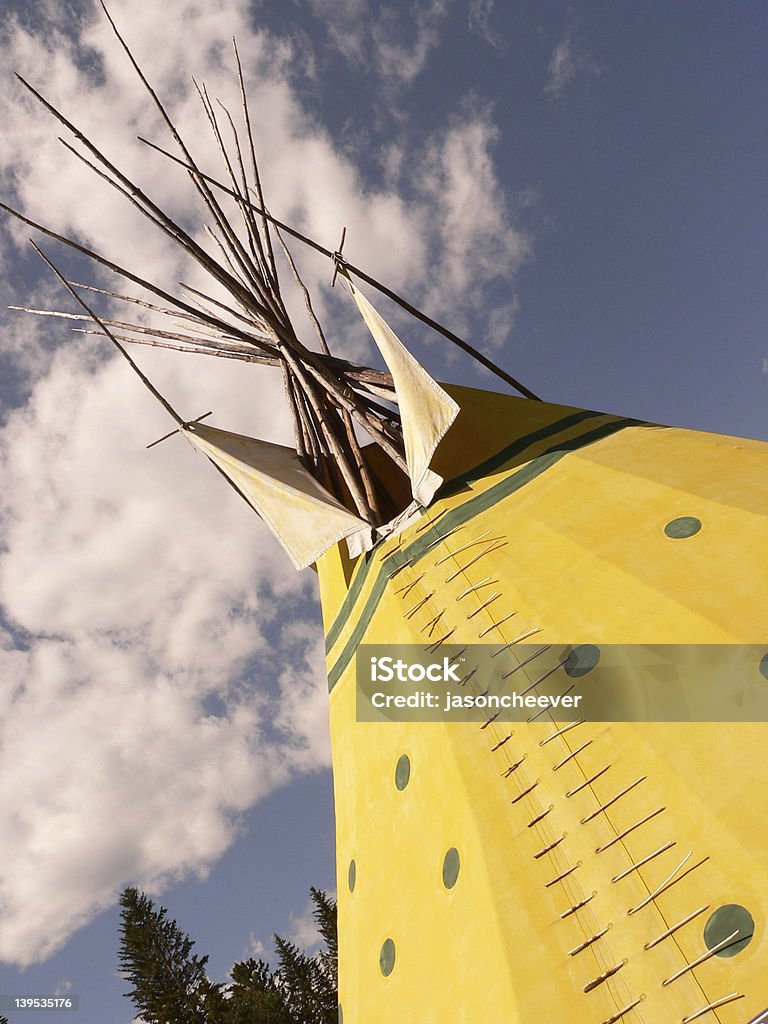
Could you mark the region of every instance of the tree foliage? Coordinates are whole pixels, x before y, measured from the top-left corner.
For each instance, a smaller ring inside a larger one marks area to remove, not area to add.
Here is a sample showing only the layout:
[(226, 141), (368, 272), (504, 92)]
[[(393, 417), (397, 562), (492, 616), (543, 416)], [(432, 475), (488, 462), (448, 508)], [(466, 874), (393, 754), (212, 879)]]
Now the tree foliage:
[(335, 1024), (337, 1017), (337, 930), (335, 901), (322, 892), (312, 888), (313, 914), (326, 948), (314, 955), (309, 955), (287, 940), (274, 935), (278, 965), (274, 971), (265, 960), (250, 958), (234, 965), (227, 984), (211, 982), (206, 973), (207, 956), (200, 957), (193, 953), (194, 942), (169, 918), (166, 908), (155, 906), (152, 900), (135, 888), (128, 888), (122, 893), (119, 961), (121, 974), (131, 983), (133, 989), (127, 995), (133, 1002), (141, 1018), (149, 1024)]

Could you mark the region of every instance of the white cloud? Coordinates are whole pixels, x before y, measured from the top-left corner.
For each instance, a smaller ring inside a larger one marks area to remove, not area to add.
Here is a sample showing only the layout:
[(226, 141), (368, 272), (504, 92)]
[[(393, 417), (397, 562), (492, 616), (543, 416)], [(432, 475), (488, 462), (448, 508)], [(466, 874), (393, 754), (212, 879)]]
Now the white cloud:
[(559, 96), (565, 87), (576, 77), (577, 65), (573, 53), (570, 29), (556, 46), (551, 57), (548, 67), (548, 79), (544, 90), (554, 96)]
[[(237, 816), (294, 772), (318, 767), (302, 737), (312, 726), (307, 715), (298, 739), (287, 722), (282, 744), (263, 739), (264, 698), (237, 681), (268, 643), (280, 645), (275, 613), (291, 599), (303, 598), (312, 581), (297, 577), (248, 509), (178, 437), (147, 453), (143, 446), (169, 429), (166, 417), (105, 342), (83, 337), (62, 345), (49, 360), (32, 345), (41, 321), (16, 320), (4, 346), (34, 385), (27, 404), (11, 413), (0, 438), (3, 552), (0, 557), (2, 613), (29, 649), (11, 649), (4, 636), (0, 776), (3, 793), (0, 834), (0, 958), (23, 965), (49, 955), (128, 881), (158, 887), (167, 878), (205, 870), (236, 835)], [(122, 202), (61, 157), (54, 124), (35, 107), (23, 117), (15, 96), (2, 98), (6, 130), (5, 169), (16, 168), (19, 200), (32, 215), (114, 253), (133, 253), (144, 274), (172, 283), (178, 273), (177, 256), (164, 240), (155, 238)], [(82, 39), (103, 55), (106, 79), (97, 85), (75, 69), (75, 44), (58, 33), (35, 39), (9, 24), (8, 52), (13, 64), (32, 71), (48, 95), (95, 133), (102, 145), (179, 215), (189, 215), (176, 177), (126, 141), (138, 126), (156, 121), (99, 20), (85, 26)], [(313, 144), (286, 84), (263, 66), (263, 46), (232, 7), (189, 8), (177, 0), (165, 14), (186, 30), (156, 39), (156, 16), (146, 7), (113, 6), (183, 120), (191, 115), (185, 66), (220, 81), (218, 59), (202, 40), (224, 43), (236, 31), (246, 65), (257, 72), (257, 94), (280, 112), (270, 131), (297, 132), (297, 146)], [(245, 389), (235, 367), (215, 364), (201, 376), (197, 360), (174, 362), (148, 351), (141, 361), (188, 416), (215, 407), (220, 424), (286, 440), (289, 428), (269, 370)], [(203, 701), (213, 691), (224, 699), (227, 713), (217, 719), (206, 714)], [(35, 301), (61, 303), (47, 279)], [(14, 257), (7, 235), (3, 251), (9, 264)]]
[(417, 0), (405, 10), (403, 5), (375, 3), (370, 0), (308, 0), (308, 4), (316, 16), (325, 23), (331, 45), (353, 66), (366, 68), (377, 76), (382, 87), (391, 93), (411, 84), (425, 66), (430, 55), (439, 42), (440, 26), (448, 10), (447, 0)]
[(4, 717), (2, 783), (2, 846), (0, 958), (25, 965), (52, 952), (98, 908), (110, 904), (119, 883), (132, 877), (148, 890), (190, 871), (200, 872), (226, 849), (234, 835), (233, 818), (286, 777), (274, 751), (259, 746), (259, 710), (256, 701), (240, 703), (225, 720), (202, 715), (195, 686), (153, 669), (140, 645), (118, 646), (103, 637), (80, 637), (75, 642), (37, 640), (24, 676), (4, 666), (3, 679), (18, 691)]
[(318, 931), (314, 915), (314, 906), (311, 902), (300, 916), (290, 915), (288, 938), (304, 952), (311, 954), (320, 946), (322, 939)]
[(283, 637), (289, 663), (280, 676), (281, 708), (276, 724), (286, 735), (292, 761), (310, 768), (319, 764), (330, 765), (330, 747), (328, 731), (328, 686), (324, 660), (323, 638), (319, 631), (303, 623), (292, 623), (284, 629)]
[(553, 51), (547, 70), (548, 76), (544, 91), (554, 99), (559, 98), (565, 89), (579, 76), (595, 76), (600, 74), (601, 69), (590, 54), (578, 42), (573, 24), (569, 24), (563, 36)]
[[(4, 554), (0, 560), (4, 614), (34, 637), (29, 650), (3, 650), (4, 709), (0, 731), (0, 846), (0, 958), (25, 963), (49, 954), (130, 878), (149, 888), (189, 871), (202, 871), (233, 841), (236, 816), (299, 769), (311, 770), (328, 761), (304, 740), (314, 727), (306, 707), (295, 735), (286, 721), (284, 744), (265, 743), (261, 731), (262, 719), (280, 712), (237, 682), (249, 662), (265, 649), (267, 629), (276, 647), (275, 613), (305, 592), (308, 580), (294, 575), (246, 506), (218, 482), (179, 438), (147, 454), (141, 444), (166, 427), (145, 396), (126, 380), (126, 366), (116, 360), (89, 366), (81, 345), (61, 351), (48, 377), (39, 383), (28, 407), (12, 415), (3, 434)], [(210, 691), (220, 695), (229, 709), (223, 718), (210, 718), (201, 702)], [(113, 415), (122, 406), (125, 423)]]
[[(158, 891), (167, 879), (205, 871), (237, 835), (238, 816), (294, 773), (329, 764), (326, 685), (319, 639), (298, 612), (315, 588), (311, 572), (298, 578), (253, 513), (178, 436), (147, 452), (143, 447), (170, 429), (166, 416), (104, 340), (55, 332), (49, 323), (14, 318), (3, 337), (3, 353), (27, 382), (27, 399), (8, 412), (0, 436), (0, 652), (0, 959), (24, 965), (50, 954), (130, 881)], [(405, 285), (449, 318), (480, 308), (486, 283), (511, 278), (531, 247), (516, 226), (494, 168), (492, 113), (476, 106), (433, 133), (420, 157), (406, 150), (392, 177), (418, 166), (407, 203), (390, 191), (369, 190), (291, 90), (291, 45), (250, 28), (245, 4), (166, 0), (160, 32), (156, 5), (113, 0), (109, 7), (201, 160), (216, 164), (188, 78), (190, 70), (237, 109), (237, 94), (227, 55), (232, 34), (238, 38), (257, 124), (267, 194), (272, 210), (326, 243), (335, 244), (341, 224), (349, 226), (348, 256), (397, 289)], [(35, 13), (47, 22), (34, 37), (8, 17), (3, 25), (5, 64), (18, 68), (90, 133), (111, 157), (176, 217), (197, 227), (199, 219), (181, 175), (133, 140), (137, 131), (162, 141), (166, 134), (100, 16), (71, 23), (63, 6), (52, 2)], [(195, 284), (169, 241), (153, 233), (126, 203), (70, 159), (56, 141), (57, 125), (15, 87), (0, 97), (4, 137), (0, 177), (29, 215), (129, 263), (173, 291), (180, 275)], [(186, 417), (214, 409), (216, 425), (285, 442), (291, 436), (278, 374), (228, 363), (140, 350), (140, 363)], [(403, 81), (417, 74), (435, 40), (443, 4), (426, 2), (417, 8), (417, 35), (404, 52), (380, 47), (378, 74)], [(298, 253), (321, 312), (332, 313), (345, 351), (365, 352), (364, 333), (337, 296), (327, 299), (328, 264)], [(4, 223), (0, 254), (17, 290), (28, 229)], [(66, 304), (47, 277), (29, 283), (33, 304)], [(251, 685), (266, 651), (279, 668), (274, 688)], [(205, 709), (212, 693), (226, 710), (216, 718)], [(55, 351), (40, 351), (38, 339), (60, 338)], [(493, 339), (504, 335), (498, 316), (490, 319)], [(384, 31), (386, 9), (367, 32)]]
[[(438, 254), (425, 301), (425, 309), (450, 310), (459, 331), (465, 327), (470, 313), (476, 313), (489, 322), (491, 342), (499, 345), (506, 337), (499, 330), (498, 310), (486, 309), (483, 285), (495, 279), (511, 280), (519, 268), (531, 256), (531, 239), (525, 231), (517, 227), (495, 172), (492, 153), (497, 134), (490, 110), (471, 103), (463, 114), (442, 134), (434, 138), (428, 147), (422, 164), (421, 187), (424, 196), (438, 211), (432, 225), (439, 235), (439, 242), (435, 247)], [(507, 310), (511, 313), (515, 300), (511, 298)], [(455, 301), (461, 295), (460, 307)]]
[(501, 36), (491, 27), (491, 20), (494, 12), (495, 0), (470, 0), (469, 4), (467, 21), (469, 30), (477, 35), (495, 48), (501, 47), (502, 43)]

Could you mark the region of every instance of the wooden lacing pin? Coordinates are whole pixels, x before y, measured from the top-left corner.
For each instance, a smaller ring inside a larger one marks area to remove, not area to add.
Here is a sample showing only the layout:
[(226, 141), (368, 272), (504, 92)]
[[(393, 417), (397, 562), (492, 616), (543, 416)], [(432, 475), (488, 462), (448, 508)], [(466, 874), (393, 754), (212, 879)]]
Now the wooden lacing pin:
[(435, 617), (423, 626), (421, 627), (420, 632), (428, 631), (427, 636), (431, 636), (438, 623), (444, 614), (446, 609), (442, 609)]
[(424, 577), (424, 573), (423, 572), (421, 575), (411, 582), (402, 587), (395, 591), (397, 594), (401, 594), (404, 598)]
[[(477, 537), (467, 542), (458, 548), (439, 559), (435, 562), (435, 566), (439, 566), (449, 560), (449, 559), (480, 542), (491, 533), (490, 529)], [(501, 539), (503, 538), (495, 538), (495, 540)]]
[(676, 841), (669, 841), (656, 850), (639, 861), (633, 864), (622, 872), (611, 879), (613, 883), (618, 882), (654, 859), (662, 853), (676, 845)]
[(395, 568), (392, 572), (388, 574), (387, 579), (391, 580), (395, 577), (404, 569), (412, 564), (412, 559), (408, 559)]
[(644, 994), (639, 997), (614, 1014), (600, 1023), (602, 1024), (614, 1024), (645, 1000), (646, 996)]
[(444, 508), (432, 518), (427, 520), (426, 522), (417, 528), (415, 532), (418, 533), (422, 532), (426, 529), (435, 525), (440, 518), (445, 515), (448, 510)]
[(455, 627), (441, 637), (433, 644), (424, 649), (428, 653), (434, 653), (437, 649), (441, 645), (452, 636), (455, 631)]
[(740, 929), (737, 929), (697, 958), (689, 963), (662, 982), (662, 986), (667, 986), (674, 982), (689, 971), (702, 964), (715, 955), (721, 950), (732, 943), (740, 933)]
[(540, 781), (538, 778), (534, 783), (524, 790), (510, 801), (513, 804), (515, 804), (521, 800), (535, 789), (538, 785)]
[[(530, 683), (524, 690), (520, 691), (519, 695), (522, 696), (527, 694), (552, 674), (559, 668), (561, 667), (562, 662), (549, 670), (541, 676)], [(513, 674), (510, 672), (501, 678), (506, 678), (507, 676)], [(527, 663), (524, 662), (519, 667)], [(531, 656), (532, 659), (535, 656)]]
[(587, 993), (597, 988), (620, 971), (626, 965), (627, 960), (623, 959), (620, 963), (608, 969), (584, 986), (583, 991)]
[[(682, 1024), (689, 1024), (705, 1014), (738, 999), (744, 998), (744, 994), (735, 992), (709, 1003), (693, 1013), (683, 1018)], [(765, 1014), (761, 1014), (758, 1018), (754, 1019), (750, 1024), (758, 1024), (768, 1018)]]
[(533, 660), (548, 650), (551, 645), (547, 644), (539, 648), (512, 669), (507, 672), (502, 674), (502, 679), (506, 679)]
[(450, 582), (473, 565), (483, 557), (507, 545), (508, 541), (503, 541), (499, 543), (494, 542), (487, 549), (481, 552), (463, 566), (458, 569), (447, 578), (445, 580), (445, 584)]
[(460, 524), (459, 526), (453, 528), (445, 534), (438, 537), (424, 548), (424, 555), (433, 548), (449, 538), (463, 528), (464, 524)]
[(693, 851), (690, 851), (682, 860), (662, 884), (639, 904), (627, 911), (628, 915), (632, 915), (642, 909), (677, 882), (681, 880), (697, 868), (709, 860), (708, 856), (695, 864), (681, 875), (677, 874), (691, 857)]
[(460, 658), (467, 652), (467, 647), (465, 646), (452, 656), (448, 661), (448, 666), (460, 660)]
[(568, 955), (572, 957), (588, 948), (606, 934), (611, 928), (613, 924), (608, 924), (607, 926), (568, 951)]
[(492, 653), (490, 657), (495, 657), (511, 648), (513, 646), (519, 643), (538, 632), (541, 632), (542, 627), (534, 627), (529, 630), (519, 635), (512, 640), (506, 643)]
[[(526, 723), (531, 723), (543, 715), (552, 711), (553, 709), (548, 706), (544, 706), (540, 710), (530, 717), (526, 719)], [(573, 684), (564, 691), (560, 696), (561, 699), (573, 690), (576, 684)]]
[(600, 853), (605, 851), (624, 838), (636, 829), (652, 819), (659, 814), (666, 810), (666, 806), (661, 806), (654, 811), (640, 819), (607, 842), (596, 848), (595, 852)]
[(599, 814), (606, 810), (631, 791), (648, 777), (642, 776), (617, 794), (610, 800), (601, 805), (595, 810), (585, 817), (581, 819), (581, 824), (586, 824)]
[(527, 825), (528, 828), (532, 828), (534, 826), (547, 816), (553, 809), (554, 805), (550, 804), (548, 808), (532, 819)]
[(495, 752), (507, 743), (512, 736), (514, 732), (510, 732), (508, 735), (498, 742), (491, 748), (491, 752)]
[(482, 638), (494, 629), (497, 628), (517, 614), (516, 611), (505, 616), (496, 622), (493, 623), (479, 633), (478, 638)]
[(574, 728), (582, 724), (585, 724), (585, 720), (576, 720), (578, 721), (568, 723), (549, 736), (539, 741), (539, 746), (543, 747), (545, 745)]
[(567, 832), (563, 832), (561, 836), (544, 847), (535, 854), (534, 855), (534, 859), (539, 859), (557, 847), (567, 836)]
[(422, 532), (430, 527), (434, 526), (441, 517), (446, 514), (447, 510), (444, 508), (433, 518), (429, 520), (420, 526), (415, 530), (416, 534)]
[(562, 872), (549, 882), (545, 883), (545, 889), (553, 886), (573, 873), (582, 865), (582, 861), (578, 861), (575, 865)]
[[(525, 695), (563, 666), (568, 659), (566, 658), (545, 672), (545, 673), (535, 680), (526, 688), (520, 692), (520, 696)], [(573, 687), (568, 688), (572, 689)]]
[(346, 236), (346, 226), (343, 226), (340, 243), (338, 248), (332, 255), (334, 266), (331, 284), (331, 288), (335, 287), (337, 276), (340, 271), (344, 276), (347, 273), (345, 269), (348, 265), (342, 253), (344, 243)]
[(565, 919), (575, 913), (589, 903), (597, 894), (596, 890), (593, 890), (593, 892), (583, 899), (573, 905), (565, 911), (560, 914), (560, 919)]
[(516, 762), (507, 768), (502, 774), (502, 778), (508, 778), (516, 769), (520, 767), (527, 757), (527, 754), (523, 754), (523, 756)]
[(500, 709), (480, 727), (482, 731), (487, 728), (491, 724), (499, 717), (501, 713), (501, 709)]
[(481, 612), (490, 605), (490, 604), (501, 596), (501, 592), (494, 592), (491, 596), (476, 609), (466, 616), (467, 620), (470, 620)]
[(460, 679), (458, 685), (462, 685), (465, 686), (468, 681), (475, 675), (478, 670), (478, 666), (475, 666), (468, 674)]
[(570, 798), (577, 794), (590, 785), (610, 769), (611, 765), (610, 764), (597, 772), (574, 788), (566, 792), (566, 797)]
[(408, 619), (412, 618), (421, 607), (434, 596), (435, 592), (433, 590), (404, 613), (405, 618)]
[(654, 939), (644, 944), (644, 949), (649, 950), (664, 940), (672, 935), (684, 926), (708, 910), (711, 905), (704, 905), (662, 933)]
[[(184, 423), (180, 423), (179, 427), (173, 430), (147, 445), (144, 447), (148, 450), (173, 436), (178, 433), (184, 428), (194, 431), (194, 426), (206, 419), (213, 414), (213, 410), (208, 412), (190, 421)], [(30, 312), (22, 307), (8, 307), (22, 311)]]
[(457, 602), (463, 599), (463, 598), (485, 586), (500, 582), (499, 581), (488, 576), (476, 584), (466, 589), (455, 599)]
[(574, 758), (591, 744), (594, 740), (588, 740), (575, 750), (569, 754), (554, 766), (551, 770), (556, 771), (563, 767), (567, 763)]

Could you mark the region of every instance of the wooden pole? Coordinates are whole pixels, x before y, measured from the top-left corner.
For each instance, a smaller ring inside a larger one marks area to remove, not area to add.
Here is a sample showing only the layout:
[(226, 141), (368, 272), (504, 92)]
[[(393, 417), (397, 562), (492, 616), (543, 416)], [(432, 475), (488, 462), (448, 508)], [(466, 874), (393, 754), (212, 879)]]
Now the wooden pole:
[[(526, 397), (533, 400), (542, 400), (536, 394), (493, 362), (481, 352), (411, 304), (392, 290), (359, 268), (327, 249), (317, 242), (269, 214), (266, 210), (254, 203), (250, 203), (254, 210), (278, 228), (334, 261), (340, 263), (346, 271), (352, 273), (385, 295), (416, 318), (452, 342)], [(168, 158), (189, 170), (189, 166), (182, 160), (161, 147), (138, 135), (138, 140), (149, 146)], [(211, 176), (198, 172), (211, 184), (223, 191), (237, 198), (229, 188)]]
[(184, 425), (184, 421), (174, 408), (154, 386), (143, 373), (125, 349), (116, 339), (105, 324), (87, 304), (52, 262), (30, 238), (30, 244), (45, 262), (75, 300), (87, 313), (113, 343), (126, 360), (145, 386), (172, 417), (180, 427)]

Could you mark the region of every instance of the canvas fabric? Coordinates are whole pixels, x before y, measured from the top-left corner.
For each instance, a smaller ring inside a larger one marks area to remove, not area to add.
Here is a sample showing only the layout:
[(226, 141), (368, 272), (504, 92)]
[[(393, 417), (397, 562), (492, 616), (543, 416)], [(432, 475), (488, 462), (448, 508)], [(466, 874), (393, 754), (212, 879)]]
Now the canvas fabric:
[(345, 283), (374, 339), (393, 378), (402, 422), (406, 458), (413, 497), (418, 504), (426, 508), (443, 480), (440, 476), (428, 467), (439, 443), (458, 415), (459, 406), (421, 366), (370, 302), (351, 281), (347, 275), (343, 275)]
[(303, 569), (314, 563), (323, 553), (341, 540), (346, 539), (351, 555), (370, 549), (373, 542), (371, 525), (342, 506), (302, 465), (294, 449), (225, 431), (200, 422), (182, 430), (192, 445), (206, 455), (230, 480), (266, 523), (297, 569)]

